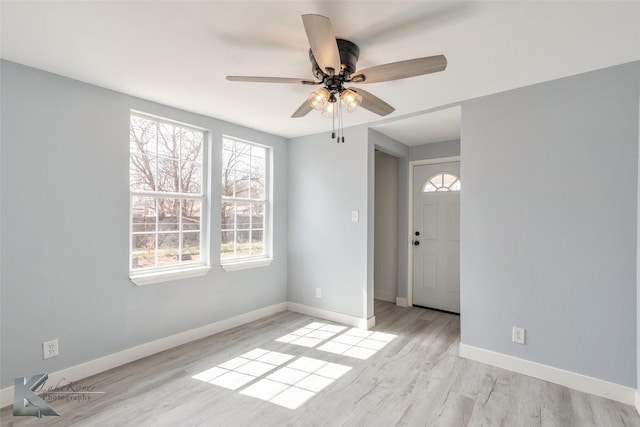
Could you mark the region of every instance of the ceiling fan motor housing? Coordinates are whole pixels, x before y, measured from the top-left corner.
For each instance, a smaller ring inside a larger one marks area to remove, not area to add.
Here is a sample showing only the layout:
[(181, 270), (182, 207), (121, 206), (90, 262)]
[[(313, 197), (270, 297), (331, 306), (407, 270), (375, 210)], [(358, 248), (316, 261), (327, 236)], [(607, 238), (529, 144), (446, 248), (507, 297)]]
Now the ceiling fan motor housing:
[[(328, 76), (330, 80), (339, 80), (341, 84), (345, 81), (349, 81), (351, 73), (356, 72), (356, 64), (359, 57), (359, 49), (357, 45), (347, 40), (341, 39), (336, 39), (340, 56), (341, 66), (341, 70), (337, 70), (336, 75), (341, 77), (332, 79), (326, 72), (320, 68), (311, 50), (309, 50), (309, 56), (312, 66), (312, 72), (319, 80), (323, 80)], [(333, 82), (327, 82), (330, 84)]]

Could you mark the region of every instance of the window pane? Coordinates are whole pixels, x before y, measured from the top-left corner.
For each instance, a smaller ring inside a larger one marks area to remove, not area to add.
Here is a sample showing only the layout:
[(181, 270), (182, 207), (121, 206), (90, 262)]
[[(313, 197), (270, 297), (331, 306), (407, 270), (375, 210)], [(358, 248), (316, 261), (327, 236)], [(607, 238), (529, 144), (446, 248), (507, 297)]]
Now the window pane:
[(461, 187), (459, 179), (458, 181), (454, 182), (450, 188), (453, 191), (460, 191)]
[(251, 181), (251, 193), (250, 197), (257, 199), (264, 199), (265, 195), (264, 189), (265, 187), (265, 163), (264, 158), (252, 158)]
[(247, 231), (238, 231), (236, 234), (236, 256), (238, 257), (247, 256), (251, 255), (250, 250), (250, 231), (246, 230)]
[(182, 162), (181, 167), (181, 192), (185, 193), (198, 194), (202, 193), (202, 169), (200, 163), (188, 162)]
[(227, 197), (234, 197), (234, 169), (222, 169), (222, 196)]
[(443, 185), (446, 187), (448, 187), (457, 180), (457, 177), (454, 176), (450, 174), (443, 174), (442, 177), (443, 181)]
[(238, 230), (243, 229), (249, 229), (251, 220), (250, 204), (242, 203), (236, 203), (235, 209), (236, 217), (236, 226)]
[(223, 138), (223, 150), (229, 151), (233, 151), (234, 149), (235, 141), (231, 140), (232, 139)]
[(264, 222), (264, 204), (251, 204), (251, 229), (262, 229)]
[(156, 122), (143, 117), (135, 116), (131, 116), (130, 137), (130, 150), (132, 153), (147, 154), (151, 155), (155, 157), (157, 152), (157, 140), (156, 135), (157, 129)]
[(221, 214), (221, 226), (222, 230), (231, 230), (235, 229), (235, 203), (231, 202), (223, 202), (222, 207)]
[(158, 226), (159, 231), (179, 231), (180, 199), (159, 199), (158, 202), (159, 209)]
[(264, 255), (263, 233), (264, 234), (262, 230), (255, 230), (251, 232), (252, 246), (252, 255)]
[(192, 200), (186, 199), (182, 201), (182, 226), (184, 231), (197, 231), (201, 230), (201, 206), (202, 202), (199, 200)]
[(157, 188), (155, 183), (157, 171), (156, 158), (144, 155), (132, 153), (130, 157), (130, 189), (141, 191), (153, 191)]
[(180, 135), (180, 128), (171, 124), (165, 123), (159, 123), (158, 142), (158, 156), (167, 157), (175, 159), (178, 159)]
[(176, 264), (180, 261), (178, 260), (179, 246), (179, 233), (162, 233), (157, 236), (158, 242), (158, 266), (164, 266)]
[(248, 172), (244, 171), (236, 170), (235, 173), (234, 183), (235, 187), (235, 192), (234, 197), (241, 198), (249, 198), (249, 189), (250, 177)]
[(182, 236), (183, 240), (182, 245), (182, 262), (198, 262), (201, 260), (200, 233), (198, 232), (185, 232)]
[(423, 190), (423, 192), (434, 192), (436, 191), (436, 187), (430, 182), (428, 182), (425, 186)]
[(203, 163), (203, 151), (204, 135), (202, 131), (198, 131), (186, 128), (182, 129), (181, 159), (185, 161), (189, 161), (197, 163)]
[(179, 172), (178, 161), (164, 158), (158, 158), (158, 167), (157, 190), (167, 192), (180, 192), (179, 182), (178, 180)]
[(155, 266), (155, 234), (137, 234), (132, 236), (132, 246), (131, 250), (132, 264), (132, 268), (135, 269), (146, 268)]
[(235, 257), (235, 242), (234, 231), (223, 231), (221, 237), (221, 259), (227, 259)]
[(265, 148), (256, 146), (251, 146), (251, 156), (255, 158), (260, 158), (264, 159), (265, 155)]
[(140, 197), (132, 197), (132, 232), (156, 232), (156, 198)]

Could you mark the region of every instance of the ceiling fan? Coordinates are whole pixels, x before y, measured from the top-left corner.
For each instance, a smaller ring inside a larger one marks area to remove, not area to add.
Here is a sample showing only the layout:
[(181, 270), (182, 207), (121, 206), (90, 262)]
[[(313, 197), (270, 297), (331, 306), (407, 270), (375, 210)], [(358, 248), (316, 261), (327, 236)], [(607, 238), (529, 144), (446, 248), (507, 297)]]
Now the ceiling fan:
[(244, 76), (227, 76), (227, 80), (243, 82), (276, 83), (284, 83), (310, 85), (322, 85), (323, 87), (309, 94), (308, 99), (293, 113), (292, 118), (304, 117), (313, 109), (323, 111), (323, 115), (333, 116), (335, 125), (336, 111), (340, 119), (341, 100), (347, 111), (351, 111), (359, 105), (363, 108), (384, 117), (396, 109), (376, 96), (360, 88), (346, 87), (345, 84), (363, 84), (383, 82), (407, 78), (442, 71), (446, 68), (447, 61), (444, 55), (439, 55), (413, 59), (380, 65), (360, 70), (355, 69), (359, 55), (359, 49), (357, 45), (347, 40), (336, 38), (329, 18), (320, 15), (306, 14), (302, 18), (310, 48), (309, 56), (313, 74), (317, 80), (299, 78)]

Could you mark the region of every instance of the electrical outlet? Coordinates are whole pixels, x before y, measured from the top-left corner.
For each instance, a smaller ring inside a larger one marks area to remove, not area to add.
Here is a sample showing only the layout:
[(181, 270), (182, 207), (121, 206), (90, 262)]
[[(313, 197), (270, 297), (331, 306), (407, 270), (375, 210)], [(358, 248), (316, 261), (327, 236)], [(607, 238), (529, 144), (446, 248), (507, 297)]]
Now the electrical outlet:
[(321, 298), (321, 288), (316, 288), (316, 290), (315, 294), (316, 298)]
[(355, 211), (352, 211), (352, 222), (358, 222), (359, 220), (359, 212), (357, 210), (353, 210)]
[(58, 356), (59, 353), (58, 340), (56, 339), (44, 342), (43, 343), (43, 358), (46, 359)]
[(512, 334), (512, 341), (521, 344), (525, 345), (525, 328), (513, 327)]

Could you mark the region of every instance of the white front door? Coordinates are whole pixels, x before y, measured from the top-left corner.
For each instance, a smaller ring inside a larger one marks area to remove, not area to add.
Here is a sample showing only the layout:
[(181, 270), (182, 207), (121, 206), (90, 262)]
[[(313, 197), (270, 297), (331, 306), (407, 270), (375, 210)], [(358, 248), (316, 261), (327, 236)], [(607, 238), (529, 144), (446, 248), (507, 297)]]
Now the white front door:
[(460, 309), (460, 196), (460, 162), (424, 165), (414, 167), (413, 186), (413, 231), (412, 235), (413, 251), (413, 305), (421, 306), (459, 313)]

